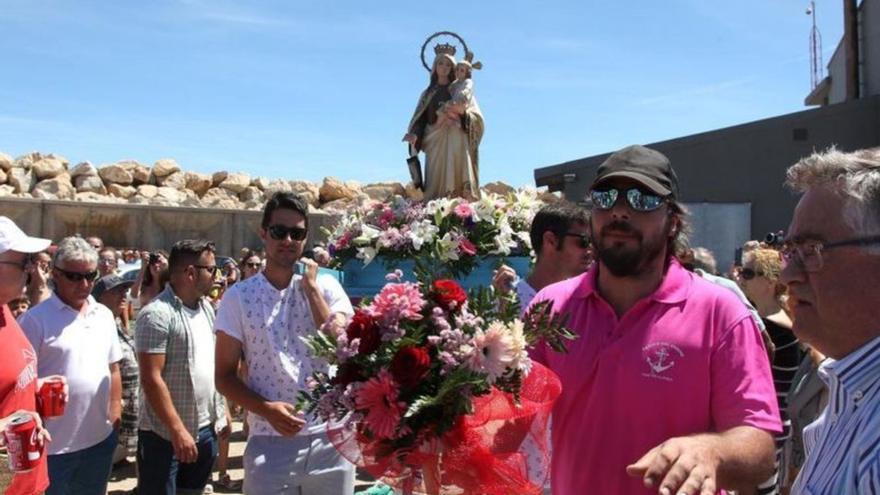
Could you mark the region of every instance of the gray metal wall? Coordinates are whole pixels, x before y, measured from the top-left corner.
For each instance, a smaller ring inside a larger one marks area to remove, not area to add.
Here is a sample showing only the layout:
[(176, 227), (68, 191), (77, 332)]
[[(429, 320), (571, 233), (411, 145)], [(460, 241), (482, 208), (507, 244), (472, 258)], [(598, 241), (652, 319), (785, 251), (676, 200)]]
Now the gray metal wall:
[[(751, 204), (751, 238), (762, 238), (769, 232), (787, 228), (797, 197), (783, 186), (786, 169), (801, 158), (835, 144), (840, 149), (849, 151), (863, 148), (880, 146), (880, 95), (695, 135), (647, 145), (667, 154), (678, 174), (683, 203), (728, 203)], [(595, 169), (609, 154), (603, 154), (535, 170), (536, 185), (550, 185), (552, 190), (562, 190), (567, 199), (581, 201), (595, 175)]]
[[(132, 247), (143, 249), (169, 249), (175, 241), (190, 238), (203, 238), (212, 240), (217, 244), (218, 254), (236, 257), (242, 247), (261, 248), (262, 242), (258, 235), (262, 212), (256, 211), (160, 207), (147, 205), (108, 204), (43, 200), (19, 198), (0, 198), (0, 214), (12, 218), (27, 234), (51, 239), (56, 242), (69, 235), (98, 236), (104, 240), (106, 245), (123, 248)], [(332, 223), (335, 218), (323, 212), (309, 213), (310, 244), (321, 238), (320, 226)]]

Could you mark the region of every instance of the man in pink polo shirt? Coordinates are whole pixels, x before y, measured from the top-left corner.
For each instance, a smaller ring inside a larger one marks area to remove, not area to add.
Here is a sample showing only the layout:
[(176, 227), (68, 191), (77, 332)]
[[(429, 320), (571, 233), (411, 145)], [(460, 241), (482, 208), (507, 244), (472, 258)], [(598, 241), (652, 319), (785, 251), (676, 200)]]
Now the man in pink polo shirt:
[(598, 169), (590, 194), (593, 205), (591, 231), (598, 262), (587, 273), (549, 286), (538, 293), (534, 301), (553, 300), (553, 311), (569, 314), (568, 326), (579, 335), (564, 355), (540, 346), (532, 356), (560, 375), (564, 390), (553, 412), (552, 484), (554, 495), (605, 494), (713, 494), (722, 489), (752, 490), (772, 473), (775, 454), (772, 433), (782, 430), (769, 363), (760, 334), (746, 308), (732, 293), (686, 271), (674, 257), (685, 236), (684, 209), (678, 202), (678, 180), (666, 156), (642, 146), (630, 146), (611, 155)]

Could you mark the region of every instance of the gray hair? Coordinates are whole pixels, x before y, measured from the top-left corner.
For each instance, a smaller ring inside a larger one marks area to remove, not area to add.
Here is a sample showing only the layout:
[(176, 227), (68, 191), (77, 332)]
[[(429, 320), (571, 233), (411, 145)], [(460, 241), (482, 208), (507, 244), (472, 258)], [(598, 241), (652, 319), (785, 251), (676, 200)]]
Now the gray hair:
[(815, 152), (810, 156), (802, 159), (788, 169), (786, 184), (792, 189), (798, 192), (803, 192), (816, 187), (825, 187), (839, 195), (845, 202), (844, 220), (854, 231), (862, 235), (880, 235), (880, 148), (872, 148), (859, 150), (849, 153), (839, 151), (833, 146), (823, 152)]
[(695, 247), (693, 250), (693, 262), (695, 267), (713, 275), (717, 275), (717, 263), (712, 251), (704, 247)]
[(52, 263), (56, 266), (63, 266), (65, 262), (71, 261), (78, 262), (84, 262), (97, 264), (98, 258), (98, 254), (91, 245), (88, 244), (82, 237), (76, 236), (72, 236), (63, 239), (59, 244)]

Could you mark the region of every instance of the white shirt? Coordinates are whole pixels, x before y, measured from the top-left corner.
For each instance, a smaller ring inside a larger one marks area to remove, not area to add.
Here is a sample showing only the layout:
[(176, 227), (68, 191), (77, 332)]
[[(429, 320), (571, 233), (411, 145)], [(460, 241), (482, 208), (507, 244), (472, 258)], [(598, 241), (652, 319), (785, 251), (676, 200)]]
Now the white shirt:
[(198, 413), (198, 424), (199, 428), (205, 427), (211, 423), (211, 419), (213, 404), (213, 396), (215, 388), (214, 379), (214, 335), (207, 314), (199, 308), (194, 310), (182, 305), (183, 313), (188, 320), (188, 324), (192, 334), (195, 352), (193, 357), (195, 366), (192, 374), (195, 399)]
[(537, 291), (529, 285), (525, 278), (520, 278), (516, 283), (514, 288), (520, 305), (520, 316), (524, 315), (534, 297), (537, 293)]
[[(310, 306), (301, 287), (302, 276), (294, 275), (289, 286), (279, 292), (261, 273), (235, 284), (223, 295), (214, 328), (241, 342), (247, 370), (247, 386), (268, 401), (282, 401), (295, 405), (298, 394), (314, 371), (327, 371), (327, 365), (319, 361), (313, 362), (308, 349), (299, 337), (314, 334), (316, 329)], [(341, 312), (352, 316), (353, 309), (347, 296), (337, 281), (330, 275), (319, 274), (317, 280), (319, 288), (332, 313)], [(248, 417), (251, 435), (266, 436), (281, 436), (263, 417), (250, 413)], [(302, 430), (306, 435), (325, 432), (325, 424), (308, 417), (308, 427)]]
[(110, 435), (112, 428), (109, 418), (110, 384), (111, 379), (109, 366), (123, 358), (117, 335), (115, 320), (110, 310), (89, 297), (85, 311), (81, 313), (65, 304), (53, 293), (51, 297), (20, 316), (19, 323), (37, 353), (38, 376), (43, 377), (56, 374), (66, 376), (69, 388), (69, 399), (63, 416), (45, 419), (44, 423), (53, 438), (48, 447), (48, 455), (76, 452), (98, 444)]

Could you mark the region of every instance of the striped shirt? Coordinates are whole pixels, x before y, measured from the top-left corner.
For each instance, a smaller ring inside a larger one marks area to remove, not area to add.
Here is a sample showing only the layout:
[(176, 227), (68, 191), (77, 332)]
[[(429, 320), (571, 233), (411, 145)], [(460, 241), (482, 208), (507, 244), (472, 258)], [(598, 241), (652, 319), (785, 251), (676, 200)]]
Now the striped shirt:
[(793, 487), (792, 494), (833, 494), (837, 495), (880, 494), (880, 336), (838, 361), (829, 359), (820, 364), (819, 375), (829, 388), (830, 402), (816, 421), (804, 430), (804, 443), (807, 455), (805, 464)]

